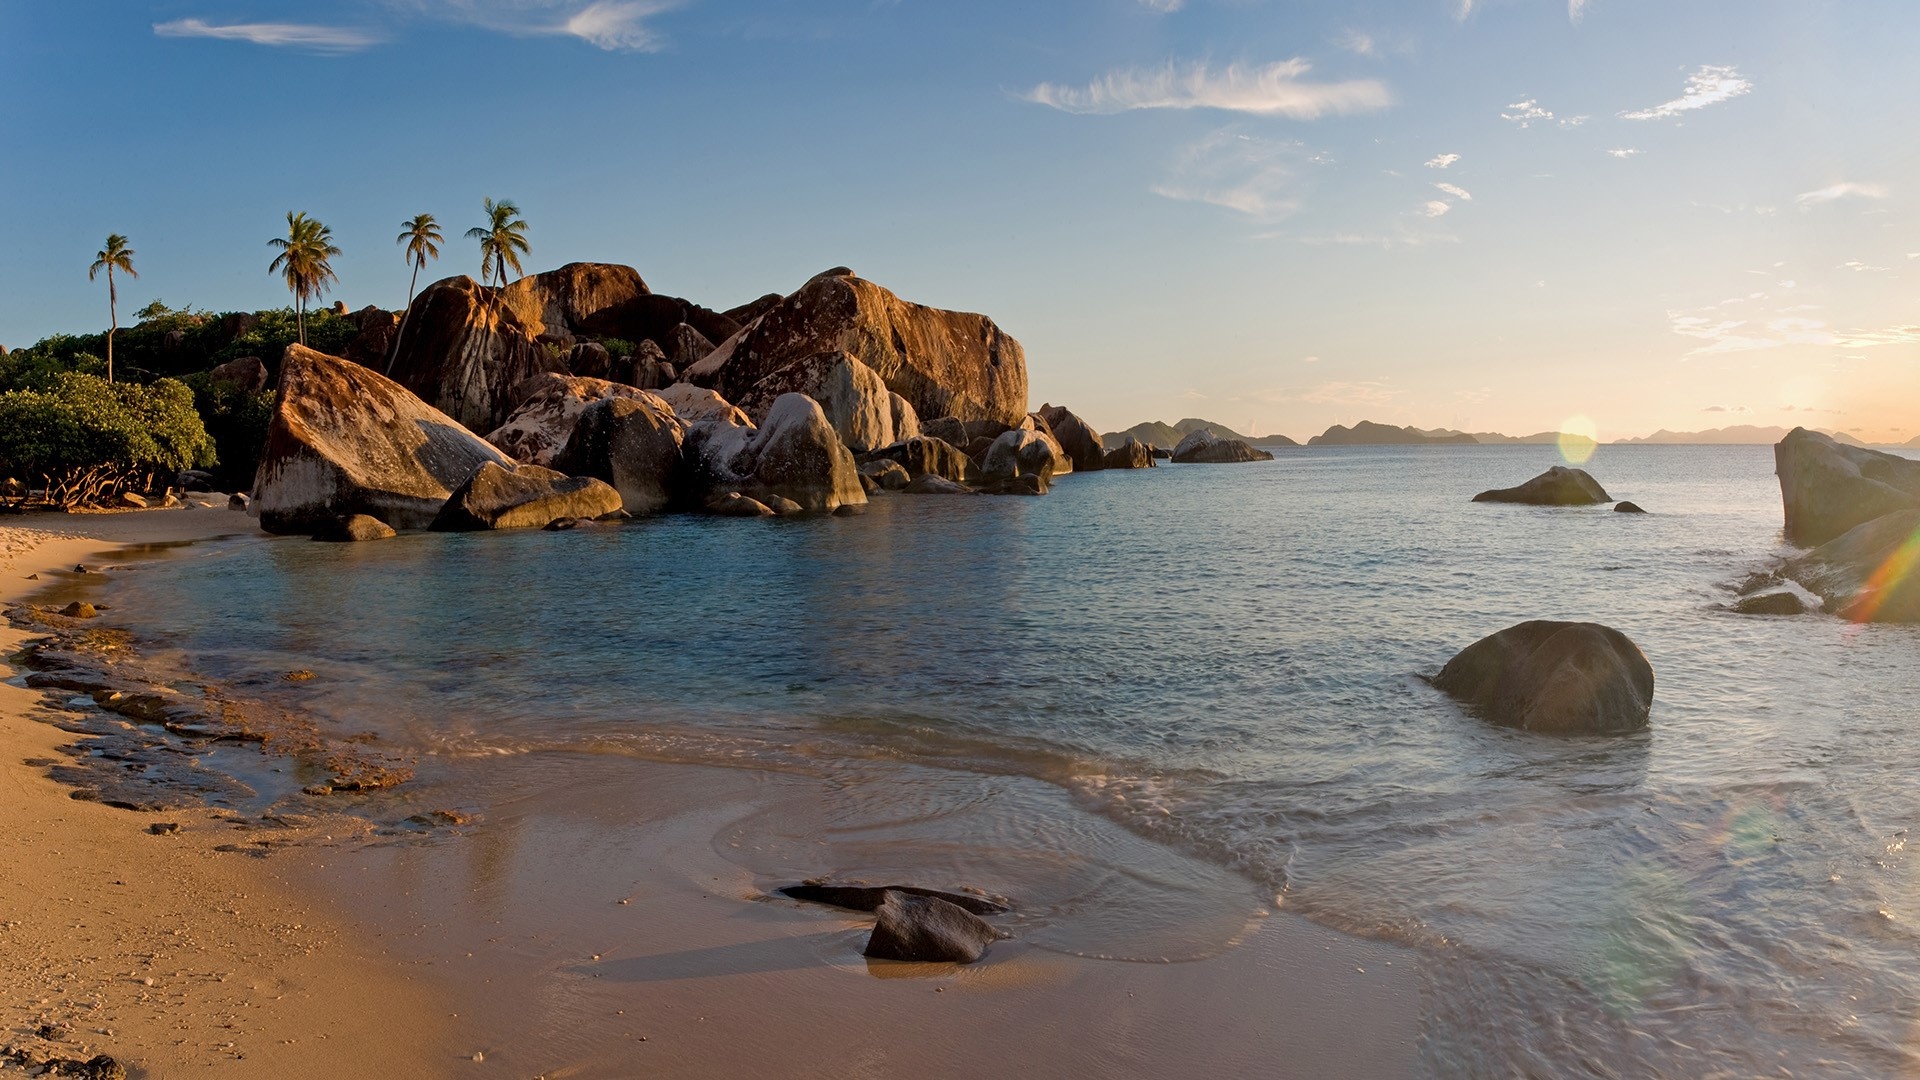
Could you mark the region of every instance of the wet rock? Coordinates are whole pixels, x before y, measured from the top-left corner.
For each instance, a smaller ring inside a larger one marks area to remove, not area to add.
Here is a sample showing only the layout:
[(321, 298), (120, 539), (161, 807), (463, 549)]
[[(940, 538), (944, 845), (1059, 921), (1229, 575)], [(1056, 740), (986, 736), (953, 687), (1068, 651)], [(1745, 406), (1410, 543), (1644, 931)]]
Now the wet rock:
[(1102, 446), (1100, 434), (1081, 418), (1064, 407), (1045, 404), (1035, 414), (1045, 422), (1049, 431), (1071, 462), (1074, 471), (1095, 471), (1105, 468), (1106, 454)]
[(903, 396), (918, 416), (954, 416), (1016, 424), (1026, 411), (1027, 373), (1021, 345), (983, 315), (939, 310), (907, 302), (880, 286), (849, 274), (821, 274), (776, 304), (685, 372), (687, 379), (737, 399), (780, 368), (807, 357), (846, 352), (879, 375), (888, 389)]
[(1584, 470), (1555, 465), (1544, 473), (1517, 487), (1484, 491), (1473, 497), (1473, 502), (1492, 502), (1550, 506), (1592, 505), (1611, 501), (1610, 495)]
[(789, 516), (803, 513), (804, 509), (799, 503), (778, 495), (769, 495), (765, 501), (765, 505), (777, 516)]
[(964, 484), (975, 478), (978, 470), (971, 458), (957, 447), (940, 438), (922, 435), (882, 448), (864, 456), (864, 460), (870, 463), (882, 459), (898, 463), (912, 479), (929, 474), (934, 474), (956, 483)]
[(621, 509), (621, 496), (611, 485), (592, 477), (571, 477), (557, 471), (530, 465), (510, 466), (489, 462), (482, 464), (460, 489), (454, 492), (430, 527), (441, 532), (542, 527), (558, 518), (599, 517)]
[(1624, 733), (1646, 728), (1654, 691), (1654, 671), (1638, 647), (1621, 632), (1595, 623), (1536, 620), (1522, 623), (1482, 639), (1453, 658), (1431, 682), (1437, 688), (1472, 707), (1493, 723), (1539, 733), (1574, 735)]
[(1176, 463), (1240, 463), (1273, 460), (1273, 454), (1252, 447), (1240, 440), (1224, 439), (1209, 429), (1199, 428), (1184, 437), (1171, 453), (1171, 460)]
[(1787, 540), (1808, 547), (1825, 544), (1864, 524), (1894, 512), (1920, 509), (1920, 461), (1844, 444), (1803, 428), (1796, 428), (1775, 446), (1776, 469), (1782, 493)]
[(1106, 453), (1103, 462), (1103, 467), (1107, 469), (1141, 469), (1154, 467), (1154, 458), (1150, 448), (1135, 437), (1128, 436), (1124, 444)]
[(176, 822), (156, 822), (148, 825), (148, 833), (155, 835), (172, 835), (181, 832), (181, 825)]
[(338, 519), (357, 513), (371, 515), (397, 528), (423, 528), (432, 522), (457, 486), (465, 482), (482, 463), (510, 464), (504, 454), (397, 384), (368, 369), (291, 344), (283, 361), (279, 392), (253, 487), (252, 509), (266, 531), (309, 535)]
[(889, 890), (875, 912), (877, 922), (863, 954), (869, 958), (915, 962), (945, 962), (966, 964), (978, 961), (999, 936), (992, 926), (965, 909), (944, 899)]
[(352, 514), (330, 524), (317, 531), (312, 538), (316, 541), (334, 543), (362, 542), (392, 538), (397, 535), (395, 530), (379, 519), (365, 514)]
[(860, 471), (863, 476), (873, 478), (879, 487), (889, 490), (900, 490), (908, 486), (913, 479), (908, 470), (897, 462), (886, 457), (866, 462), (860, 466)]
[(1856, 622), (1920, 623), (1920, 508), (1888, 514), (1864, 523), (1785, 565), (1782, 574), (1822, 597), (1824, 609)]
[(556, 467), (570, 474), (595, 478), (610, 483), (619, 496), (621, 506), (629, 515), (642, 516), (658, 513), (681, 501), (686, 482), (682, 451), (687, 428), (662, 398), (637, 390), (634, 394), (611, 397), (593, 403), (580, 413), (568, 443), (553, 461)]
[(741, 517), (771, 517), (776, 513), (765, 504), (736, 492), (729, 492), (715, 497), (706, 504), (707, 512), (718, 516)]
[(1745, 596), (1738, 599), (1732, 608), (1736, 613), (1751, 615), (1790, 616), (1803, 614), (1807, 609), (1799, 595), (1791, 590), (1784, 589)]
[(907, 885), (872, 886), (835, 884), (817, 879), (797, 885), (782, 887), (776, 892), (793, 899), (860, 911), (875, 911), (881, 906), (888, 892), (929, 897), (945, 901), (976, 915), (997, 915), (1010, 911), (1011, 907), (1005, 900), (969, 893), (937, 890)]
[(1642, 514), (1648, 513), (1637, 504), (1630, 501), (1620, 501), (1614, 505), (1613, 510), (1619, 513)]
[(61, 610), (60, 614), (68, 618), (81, 619), (91, 619), (97, 617), (98, 612), (93, 604), (82, 601), (72, 601)]

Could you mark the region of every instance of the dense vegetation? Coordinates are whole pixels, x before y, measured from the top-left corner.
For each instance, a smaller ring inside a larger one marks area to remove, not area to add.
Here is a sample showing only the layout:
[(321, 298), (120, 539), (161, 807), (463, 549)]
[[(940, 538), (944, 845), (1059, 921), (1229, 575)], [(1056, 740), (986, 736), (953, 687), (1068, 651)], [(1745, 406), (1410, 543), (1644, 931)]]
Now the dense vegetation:
[(123, 491), (152, 489), (156, 477), (171, 477), (177, 470), (214, 464), (215, 447), (195, 407), (193, 392), (179, 380), (163, 378), (148, 385), (110, 382), (93, 374), (70, 372), (54, 375), (44, 387), (9, 390), (0, 394), (0, 467), (9, 475), (45, 488), (47, 502), (65, 506), (98, 501)]

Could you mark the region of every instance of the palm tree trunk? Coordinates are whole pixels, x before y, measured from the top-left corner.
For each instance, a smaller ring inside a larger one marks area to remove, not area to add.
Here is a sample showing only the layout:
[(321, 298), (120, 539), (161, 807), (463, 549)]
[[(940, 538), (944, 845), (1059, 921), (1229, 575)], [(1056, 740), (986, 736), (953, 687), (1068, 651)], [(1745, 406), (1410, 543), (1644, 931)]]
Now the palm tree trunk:
[(390, 377), (397, 358), (399, 345), (404, 335), (414, 296), (414, 292), (420, 263), (416, 260), (410, 282), (407, 305), (403, 312), (403, 317), (390, 349), (389, 358), (385, 373)]
[(304, 293), (296, 290), (296, 311), (299, 344), (305, 348), (306, 344), (304, 325)]
[(113, 269), (110, 262), (107, 267), (110, 295), (110, 329), (107, 340), (107, 356), (108, 380), (110, 384), (114, 381), (113, 350), (114, 339), (117, 331), (117, 292), (113, 277)]

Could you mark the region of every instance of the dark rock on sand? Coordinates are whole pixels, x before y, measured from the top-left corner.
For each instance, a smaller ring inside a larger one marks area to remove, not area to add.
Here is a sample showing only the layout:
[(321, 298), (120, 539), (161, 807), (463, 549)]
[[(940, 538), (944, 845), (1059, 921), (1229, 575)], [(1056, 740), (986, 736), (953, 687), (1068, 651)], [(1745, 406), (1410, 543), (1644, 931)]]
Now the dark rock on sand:
[(1797, 427), (1775, 446), (1776, 469), (1782, 492), (1787, 540), (1803, 546), (1819, 546), (1875, 519), (1897, 511), (1920, 509), (1920, 461), (1839, 443), (1828, 436)]
[(861, 911), (873, 911), (879, 909), (888, 891), (940, 899), (978, 915), (993, 915), (1005, 913), (1012, 909), (1004, 901), (967, 893), (936, 890), (915, 886), (899, 885), (881, 886), (837, 885), (815, 880), (778, 889), (779, 893), (794, 899)]
[(611, 485), (592, 477), (571, 477), (557, 471), (530, 465), (513, 466), (489, 462), (482, 464), (464, 484), (452, 494), (430, 527), (438, 531), (453, 531), (522, 528), (540, 528), (559, 518), (598, 517), (621, 510), (621, 496)]
[(820, 354), (848, 353), (879, 375), (888, 389), (902, 396), (919, 416), (994, 419), (1014, 425), (1026, 414), (1027, 377), (1024, 353), (1018, 342), (983, 315), (940, 310), (904, 301), (885, 288), (847, 273), (828, 273), (817, 276), (773, 306), (683, 374), (690, 380), (736, 400), (785, 365)]
[(1517, 487), (1484, 491), (1473, 497), (1473, 502), (1495, 502), (1550, 506), (1589, 505), (1611, 501), (1611, 496), (1584, 470), (1555, 465), (1544, 473)]
[(1642, 514), (1648, 513), (1637, 504), (1630, 501), (1621, 501), (1614, 505), (1613, 510), (1619, 513)]
[(1474, 708), (1491, 722), (1528, 731), (1553, 734), (1618, 734), (1643, 729), (1647, 724), (1654, 691), (1654, 672), (1642, 652), (1624, 634), (1599, 624), (1539, 620), (1519, 624), (1480, 640), (1453, 658), (1432, 681), (1432, 685)]
[(1105, 468), (1107, 456), (1102, 446), (1101, 436), (1092, 426), (1063, 406), (1044, 404), (1035, 414), (1045, 422), (1051, 434), (1071, 462), (1074, 471), (1095, 471)]
[(1176, 463), (1240, 463), (1273, 460), (1273, 454), (1252, 447), (1240, 440), (1223, 439), (1209, 429), (1199, 428), (1184, 437), (1171, 453), (1171, 460)]
[(1154, 467), (1154, 458), (1150, 447), (1130, 435), (1123, 445), (1105, 453), (1103, 467), (1107, 469), (1141, 469)]
[(73, 601), (60, 610), (60, 614), (68, 618), (83, 619), (91, 619), (97, 617), (98, 612), (93, 604), (82, 601)]
[(420, 528), (429, 525), (452, 493), (483, 463), (509, 464), (502, 453), (394, 382), (369, 369), (292, 344), (286, 351), (275, 408), (255, 478), (251, 508), (267, 532), (309, 534), (355, 512), (374, 516), (397, 528)]
[(889, 890), (875, 911), (877, 922), (863, 954), (869, 958), (915, 962), (945, 962), (965, 964), (979, 960), (999, 935), (992, 926), (960, 906), (943, 899)]
[(353, 514), (329, 524), (315, 533), (312, 539), (323, 542), (361, 542), (391, 538), (397, 535), (395, 530), (377, 518), (363, 514)]

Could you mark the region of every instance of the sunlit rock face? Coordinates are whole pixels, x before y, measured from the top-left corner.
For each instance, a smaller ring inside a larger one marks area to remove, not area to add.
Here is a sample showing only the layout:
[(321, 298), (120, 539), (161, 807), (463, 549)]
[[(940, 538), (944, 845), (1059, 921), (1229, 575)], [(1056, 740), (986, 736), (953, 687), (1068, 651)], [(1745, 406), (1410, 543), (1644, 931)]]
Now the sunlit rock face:
[(804, 512), (828, 512), (866, 505), (867, 499), (854, 459), (816, 402), (801, 394), (787, 394), (775, 401), (758, 430), (717, 421), (696, 421), (688, 430), (683, 453), (689, 493), (701, 502), (735, 491), (764, 503), (776, 496), (796, 503)]
[(1202, 428), (1187, 434), (1171, 452), (1171, 460), (1176, 463), (1239, 463), (1272, 460), (1273, 454), (1251, 447), (1243, 441), (1223, 439), (1210, 430)]
[(942, 310), (904, 301), (890, 291), (843, 270), (824, 273), (769, 308), (686, 373), (689, 380), (737, 400), (786, 364), (822, 354), (847, 353), (878, 374), (888, 389), (904, 398), (918, 416), (953, 416), (965, 420), (994, 420), (1015, 427), (1026, 414), (1027, 378), (1025, 355), (1018, 342), (983, 315)]
[(784, 366), (756, 384), (739, 403), (749, 416), (763, 418), (779, 396), (790, 393), (804, 394), (817, 402), (848, 449), (860, 454), (898, 442), (894, 427), (893, 396), (877, 374), (851, 355), (843, 352), (806, 357)]
[(391, 380), (363, 366), (292, 344), (285, 352), (273, 415), (255, 478), (251, 510), (268, 532), (308, 534), (355, 513), (372, 516), (395, 528), (421, 528), (429, 525), (453, 491), (483, 463), (510, 464), (506, 455)]
[(519, 403), (512, 414), (503, 424), (486, 435), (486, 441), (523, 464), (550, 466), (570, 439), (582, 413), (595, 402), (612, 397), (649, 397), (646, 391), (601, 379), (543, 373), (517, 388)]
[(1044, 404), (1035, 415), (1046, 424), (1051, 434), (1071, 462), (1074, 471), (1092, 471), (1104, 469), (1106, 457), (1100, 434), (1088, 423), (1065, 407)]
[(1863, 448), (1844, 445), (1825, 435), (1797, 427), (1775, 446), (1776, 470), (1783, 496), (1785, 538), (1804, 547), (1824, 544), (1857, 527), (1889, 513), (1920, 508), (1920, 462)]
[(580, 414), (565, 448), (555, 456), (554, 466), (569, 474), (599, 478), (611, 484), (620, 497), (621, 507), (634, 516), (654, 514), (690, 500), (682, 459), (687, 426), (663, 400), (642, 391), (631, 395), (609, 396), (591, 403)]
[(621, 496), (608, 484), (592, 477), (571, 477), (539, 466), (485, 462), (453, 493), (430, 526), (439, 531), (464, 531), (544, 527), (558, 520), (602, 518), (621, 509)]
[(1492, 723), (1533, 732), (1568, 735), (1621, 734), (1647, 727), (1654, 690), (1654, 671), (1641, 650), (1621, 632), (1595, 623), (1536, 620), (1515, 625), (1478, 641), (1450, 660), (1431, 684), (1471, 707)]

